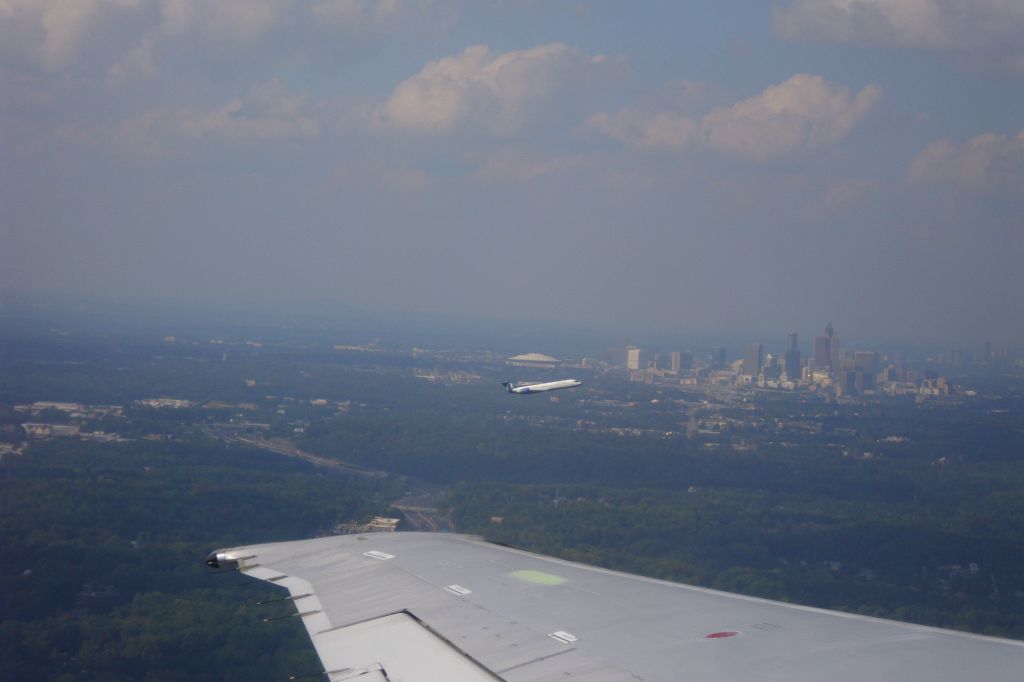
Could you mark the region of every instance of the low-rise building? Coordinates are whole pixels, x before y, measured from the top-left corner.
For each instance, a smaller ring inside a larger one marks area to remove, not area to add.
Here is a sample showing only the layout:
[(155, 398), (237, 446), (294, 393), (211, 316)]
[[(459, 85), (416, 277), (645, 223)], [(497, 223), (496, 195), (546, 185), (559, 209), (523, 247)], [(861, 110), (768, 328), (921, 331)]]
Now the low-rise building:
[(514, 356), (507, 359), (506, 364), (516, 367), (551, 368), (558, 366), (560, 364), (560, 360), (554, 357), (540, 353), (533, 352)]
[(41, 438), (58, 437), (77, 436), (79, 433), (79, 426), (75, 424), (24, 423), (20, 426), (22, 426), (29, 438)]

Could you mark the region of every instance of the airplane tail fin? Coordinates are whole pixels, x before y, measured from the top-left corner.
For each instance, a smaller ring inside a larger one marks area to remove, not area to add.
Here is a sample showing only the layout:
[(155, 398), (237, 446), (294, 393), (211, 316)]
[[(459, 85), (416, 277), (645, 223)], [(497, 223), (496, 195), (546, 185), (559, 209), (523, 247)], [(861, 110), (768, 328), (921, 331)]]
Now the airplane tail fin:
[(513, 388), (511, 383), (509, 382), (502, 382), (502, 386), (506, 389), (507, 392), (511, 393), (513, 392), (512, 388)]

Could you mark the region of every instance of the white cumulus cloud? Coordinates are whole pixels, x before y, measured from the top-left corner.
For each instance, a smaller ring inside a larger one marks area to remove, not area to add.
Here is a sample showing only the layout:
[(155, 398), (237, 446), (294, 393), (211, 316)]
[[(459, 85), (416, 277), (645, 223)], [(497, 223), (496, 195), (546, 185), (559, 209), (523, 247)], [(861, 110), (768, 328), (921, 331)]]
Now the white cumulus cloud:
[(628, 107), (612, 115), (601, 113), (591, 117), (583, 128), (620, 141), (633, 149), (676, 152), (699, 146), (722, 153), (761, 160), (837, 142), (846, 137), (863, 117), (881, 98), (881, 89), (870, 84), (854, 95), (849, 89), (830, 84), (819, 76), (798, 73), (782, 83), (768, 87), (760, 94), (726, 107), (718, 107), (698, 120), (673, 111), (645, 112)]
[(693, 119), (675, 112), (668, 111), (649, 114), (634, 108), (625, 108), (615, 114), (599, 113), (591, 117), (584, 126), (584, 130), (600, 133), (619, 141), (636, 150), (649, 151), (682, 151), (689, 146), (697, 130), (697, 124)]
[(160, 28), (164, 33), (173, 34), (192, 28), (197, 28), (218, 39), (239, 43), (255, 40), (270, 31), (274, 26), (283, 22), (289, 10), (294, 4), (292, 0), (160, 0)]
[(337, 41), (380, 43), (407, 18), (411, 22), (429, 15), (434, 3), (430, 0), (181, 0), (0, 0), (0, 57), (7, 57), (8, 67), (29, 67), (55, 73), (71, 69), (106, 71), (108, 85), (117, 87), (132, 81), (155, 77), (165, 67), (189, 58), (201, 59), (250, 58), (255, 54), (296, 54), (332, 35)]
[(229, 47), (240, 48), (260, 39), (284, 22), (290, 0), (160, 0), (157, 22), (150, 26), (132, 47), (107, 69), (107, 83), (115, 88), (133, 80), (152, 78), (159, 72), (158, 52), (162, 49), (166, 52), (171, 51), (174, 41), (191, 34), (200, 34), (208, 45), (215, 45), (218, 51)]
[(777, 32), (786, 38), (823, 42), (893, 46), (902, 48), (944, 51), (965, 51), (1012, 68), (1024, 64), (1024, 3), (1019, 0), (793, 0), (788, 6), (774, 9), (774, 24)]
[(577, 110), (585, 100), (599, 91), (616, 77), (621, 69), (621, 60), (600, 55), (587, 55), (562, 43), (551, 43), (524, 50), (498, 53), (483, 45), (469, 47), (459, 54), (429, 63), (417, 74), (399, 84), (388, 99), (376, 108), (373, 121), (380, 130), (390, 129), (413, 133), (451, 133), (462, 128), (502, 136), (514, 135), (529, 125), (560, 120)]
[(147, 35), (133, 48), (126, 53), (115, 63), (108, 68), (107, 73), (108, 83), (112, 86), (116, 87), (136, 78), (141, 79), (154, 77), (158, 72), (158, 67), (154, 56), (155, 40), (152, 35)]
[(757, 159), (762, 159), (839, 141), (848, 135), (855, 125), (881, 98), (881, 88), (869, 84), (854, 96), (849, 89), (831, 85), (820, 76), (798, 73), (780, 84), (769, 87), (757, 96), (741, 101), (730, 107), (717, 108), (701, 119), (700, 134), (704, 144), (714, 150)]
[(204, 112), (186, 112), (178, 117), (177, 130), (183, 136), (197, 138), (209, 136), (231, 139), (245, 139), (278, 140), (316, 137), (319, 133), (319, 123), (304, 113), (307, 98), (306, 94), (289, 92), (276, 79), (253, 87), (244, 98), (236, 98), (219, 108)]
[(938, 140), (931, 143), (912, 160), (908, 172), (911, 181), (923, 184), (947, 184), (966, 190), (1007, 190), (1024, 192), (1024, 128), (1012, 138), (1002, 134), (990, 132), (976, 136), (961, 145), (949, 139)]
[(275, 79), (252, 87), (245, 96), (232, 99), (219, 107), (203, 110), (158, 108), (124, 122), (120, 127), (118, 137), (122, 144), (136, 150), (151, 153), (165, 151), (165, 143), (175, 139), (187, 139), (278, 141), (309, 139), (317, 137), (321, 130), (319, 121), (308, 112), (307, 94), (288, 91), (280, 82)]
[(0, 48), (49, 71), (57, 71), (73, 64), (94, 29), (110, 16), (126, 10), (134, 10), (140, 6), (140, 0), (0, 0)]

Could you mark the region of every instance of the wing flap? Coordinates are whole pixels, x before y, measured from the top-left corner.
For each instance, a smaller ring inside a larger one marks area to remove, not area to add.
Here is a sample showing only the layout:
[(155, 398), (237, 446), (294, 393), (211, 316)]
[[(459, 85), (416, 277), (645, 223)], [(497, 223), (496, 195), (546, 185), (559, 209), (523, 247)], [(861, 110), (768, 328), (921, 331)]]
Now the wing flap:
[(498, 678), (428, 629), (408, 613), (398, 613), (314, 634), (314, 643), (331, 680), (344, 680), (369, 673), (380, 672), (388, 680), (414, 680), (426, 682), (495, 682)]

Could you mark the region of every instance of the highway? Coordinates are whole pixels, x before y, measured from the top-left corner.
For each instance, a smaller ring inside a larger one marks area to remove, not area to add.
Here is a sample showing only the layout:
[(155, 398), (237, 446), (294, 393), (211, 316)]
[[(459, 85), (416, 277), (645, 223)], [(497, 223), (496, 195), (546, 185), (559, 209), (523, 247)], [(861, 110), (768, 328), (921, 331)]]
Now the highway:
[(234, 442), (255, 447), (279, 454), (304, 460), (315, 465), (342, 471), (366, 478), (385, 478), (389, 476), (388, 472), (366, 468), (339, 460), (328, 458), (304, 451), (286, 444), (224, 433), (210, 428), (209, 433), (228, 442)]
[[(410, 530), (429, 532), (451, 532), (455, 529), (450, 519), (437, 511), (435, 505), (446, 490), (415, 479), (401, 477), (407, 487), (408, 494), (391, 505), (403, 513)], [(208, 428), (208, 434), (222, 440), (259, 448), (278, 454), (303, 460), (318, 466), (366, 478), (382, 479), (392, 475), (385, 471), (372, 469), (306, 452), (281, 441), (270, 441), (259, 438), (251, 438)]]

